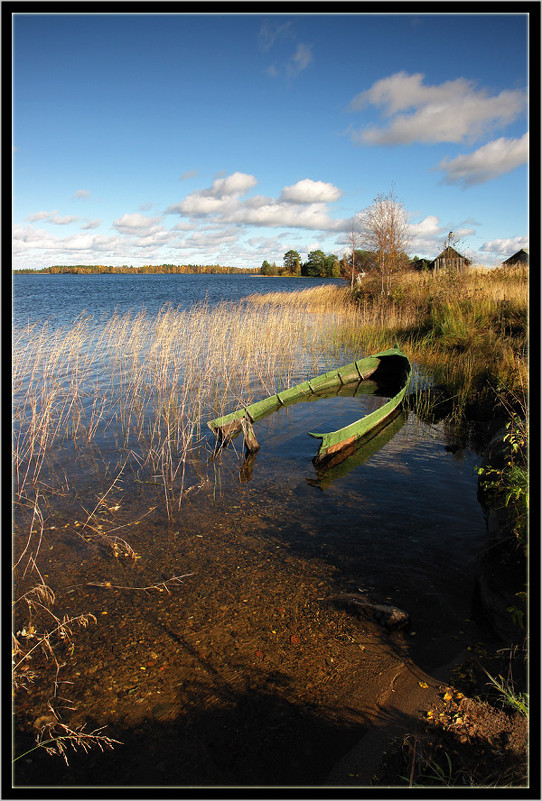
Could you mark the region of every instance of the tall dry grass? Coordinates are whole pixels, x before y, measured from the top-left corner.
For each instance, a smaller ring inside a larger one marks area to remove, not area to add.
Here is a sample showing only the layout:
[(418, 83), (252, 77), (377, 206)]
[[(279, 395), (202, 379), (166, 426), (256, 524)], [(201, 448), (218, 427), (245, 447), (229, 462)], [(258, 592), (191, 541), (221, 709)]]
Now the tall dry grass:
[(333, 346), (338, 328), (354, 323), (356, 310), (340, 290), (318, 296), (298, 292), (288, 305), (273, 296), (262, 306), (254, 297), (241, 304), (224, 303), (211, 307), (205, 302), (182, 311), (166, 305), (155, 317), (146, 313), (115, 315), (101, 328), (84, 315), (69, 329), (50, 331), (47, 326), (21, 331), (13, 340), (14, 475), (17, 497), (25, 498), (37, 489), (58, 444), (69, 443), (81, 449), (114, 434), (120, 446), (159, 476), (166, 487), (182, 478), (188, 453), (207, 440), (206, 421), (237, 407), (286, 387), (328, 367), (335, 357)]
[(456, 398), (456, 414), (491, 415), (494, 403), (517, 401), (523, 409), (527, 402), (528, 370), (528, 269), (519, 265), (511, 269), (492, 269), (475, 267), (462, 274), (442, 271), (421, 273), (409, 272), (397, 275), (388, 293), (382, 294), (378, 278), (366, 277), (352, 295), (346, 287), (325, 287), (294, 293), (272, 293), (253, 298), (254, 305), (304, 306), (313, 316), (330, 308), (343, 308), (334, 325), (326, 327), (324, 342), (319, 338), (314, 346), (329, 348), (339, 359), (343, 354), (373, 352), (399, 341), (420, 370), (447, 387)]

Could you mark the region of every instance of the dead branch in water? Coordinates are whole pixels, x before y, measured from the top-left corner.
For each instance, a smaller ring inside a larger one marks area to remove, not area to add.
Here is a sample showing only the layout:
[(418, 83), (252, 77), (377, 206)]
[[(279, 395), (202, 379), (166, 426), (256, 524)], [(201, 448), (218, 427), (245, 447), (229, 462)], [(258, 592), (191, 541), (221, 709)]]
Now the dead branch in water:
[(175, 576), (167, 580), (151, 585), (143, 587), (139, 587), (116, 585), (109, 581), (103, 582), (87, 582), (85, 586), (91, 586), (111, 589), (124, 590), (143, 591), (156, 590), (159, 592), (165, 592), (170, 593), (169, 585), (182, 583), (182, 579), (189, 576), (194, 575), (194, 571), (180, 576)]

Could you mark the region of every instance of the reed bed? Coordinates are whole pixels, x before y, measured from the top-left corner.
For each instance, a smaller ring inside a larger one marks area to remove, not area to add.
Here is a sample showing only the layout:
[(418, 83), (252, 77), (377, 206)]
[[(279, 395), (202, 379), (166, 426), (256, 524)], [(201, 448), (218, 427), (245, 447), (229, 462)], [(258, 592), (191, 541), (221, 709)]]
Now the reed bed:
[(317, 321), (308, 311), (315, 303), (303, 297), (287, 307), (277, 299), (263, 307), (251, 299), (245, 303), (198, 304), (184, 311), (167, 305), (153, 318), (146, 313), (115, 315), (98, 330), (92, 320), (83, 316), (68, 330), (25, 329), (14, 338), (13, 358), (14, 412), (14, 468), (16, 493), (22, 499), (31, 488), (36, 488), (43, 477), (45, 465), (59, 444), (66, 443), (82, 448), (111, 436), (128, 453), (135, 453), (140, 464), (147, 466), (169, 487), (183, 473), (188, 453), (207, 442), (205, 421), (287, 386), (327, 367), (334, 360), (333, 345), (338, 327), (355, 312), (351, 304), (345, 303), (343, 294), (335, 292), (330, 307), (320, 303)]

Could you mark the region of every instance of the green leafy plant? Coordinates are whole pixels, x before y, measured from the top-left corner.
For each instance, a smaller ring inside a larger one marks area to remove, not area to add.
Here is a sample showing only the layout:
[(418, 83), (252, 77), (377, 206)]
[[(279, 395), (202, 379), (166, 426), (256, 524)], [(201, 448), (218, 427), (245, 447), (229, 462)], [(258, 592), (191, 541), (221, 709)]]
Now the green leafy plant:
[(529, 695), (526, 693), (517, 692), (511, 679), (505, 679), (500, 675), (496, 678), (492, 676), (489, 672), (484, 669), (484, 671), (490, 680), (491, 684), (499, 691), (503, 703), (522, 714), (523, 716), (528, 717), (529, 713)]
[(512, 418), (506, 425), (506, 433), (503, 438), (503, 443), (507, 443), (509, 447), (509, 453), (502, 468), (497, 468), (492, 466), (475, 468), (480, 480), (480, 488), (501, 500), (502, 506), (509, 510), (512, 532), (526, 551), (527, 549), (527, 528), (529, 504), (529, 478), (526, 455), (527, 445), (527, 431), (526, 422), (515, 413)]

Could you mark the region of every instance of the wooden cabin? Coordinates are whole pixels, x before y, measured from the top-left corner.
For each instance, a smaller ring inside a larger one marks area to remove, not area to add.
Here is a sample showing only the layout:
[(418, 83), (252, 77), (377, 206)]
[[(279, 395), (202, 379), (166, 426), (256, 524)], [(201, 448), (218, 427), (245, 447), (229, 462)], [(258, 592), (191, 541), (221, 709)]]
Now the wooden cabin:
[(448, 246), (431, 262), (429, 264), (429, 269), (447, 269), (452, 271), (463, 272), (472, 263), (469, 259), (463, 256), (450, 246)]
[(519, 265), (529, 265), (529, 252), (525, 249), (521, 249), (506, 260), (502, 262), (502, 267), (511, 267)]

